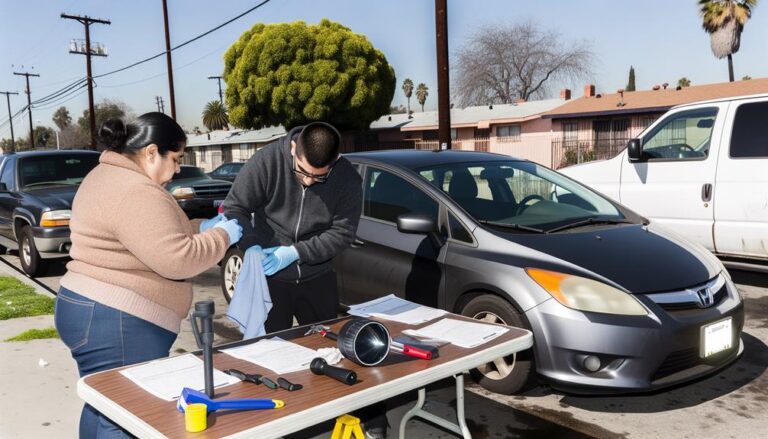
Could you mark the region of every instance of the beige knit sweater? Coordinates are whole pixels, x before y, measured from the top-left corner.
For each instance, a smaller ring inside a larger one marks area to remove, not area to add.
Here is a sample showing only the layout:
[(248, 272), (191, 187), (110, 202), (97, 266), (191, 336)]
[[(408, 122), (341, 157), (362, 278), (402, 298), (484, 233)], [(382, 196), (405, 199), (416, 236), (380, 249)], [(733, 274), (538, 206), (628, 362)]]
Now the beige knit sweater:
[(99, 165), (87, 175), (74, 198), (70, 225), (72, 246), (70, 253), (72, 261), (67, 264), (68, 271), (59, 283), (64, 287), (98, 302), (141, 318), (178, 334), (181, 322), (189, 311), (192, 300), (192, 285), (184, 280), (194, 276), (213, 266), (222, 259), (229, 245), (228, 235), (223, 229), (213, 228), (203, 233), (198, 233), (200, 220), (190, 221), (166, 189), (152, 181), (132, 159), (115, 152), (107, 151), (101, 155)]

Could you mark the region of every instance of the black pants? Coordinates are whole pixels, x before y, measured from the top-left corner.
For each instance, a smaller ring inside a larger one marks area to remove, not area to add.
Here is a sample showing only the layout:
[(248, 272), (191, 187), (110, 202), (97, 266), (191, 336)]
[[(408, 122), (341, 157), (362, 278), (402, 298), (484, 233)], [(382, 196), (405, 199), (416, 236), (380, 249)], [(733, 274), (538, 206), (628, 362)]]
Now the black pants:
[(283, 281), (267, 278), (268, 285), (273, 306), (265, 323), (265, 329), (267, 333), (292, 328), (294, 315), (301, 326), (337, 317), (339, 303), (336, 276), (334, 272), (330, 272), (300, 283)]

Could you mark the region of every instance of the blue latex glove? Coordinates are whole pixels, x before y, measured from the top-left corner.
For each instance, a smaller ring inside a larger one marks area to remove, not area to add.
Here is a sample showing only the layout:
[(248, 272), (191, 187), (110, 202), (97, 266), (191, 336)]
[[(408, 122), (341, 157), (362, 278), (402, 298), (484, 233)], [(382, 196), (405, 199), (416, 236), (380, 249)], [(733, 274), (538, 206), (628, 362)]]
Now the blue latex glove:
[(279, 247), (274, 247), (263, 250), (263, 252), (267, 257), (262, 263), (265, 275), (270, 276), (282, 270), (292, 263), (299, 259), (299, 255), (294, 246), (281, 246)]
[(212, 218), (204, 220), (200, 223), (200, 227), (199, 229), (200, 233), (204, 232), (210, 229), (216, 224), (221, 221), (225, 221), (228, 219), (220, 212), (218, 215)]
[(229, 237), (229, 244), (232, 245), (236, 243), (241, 239), (242, 235), (242, 228), (238, 223), (237, 219), (230, 219), (232, 220), (221, 221), (217, 223), (212, 227), (224, 229), (227, 233)]

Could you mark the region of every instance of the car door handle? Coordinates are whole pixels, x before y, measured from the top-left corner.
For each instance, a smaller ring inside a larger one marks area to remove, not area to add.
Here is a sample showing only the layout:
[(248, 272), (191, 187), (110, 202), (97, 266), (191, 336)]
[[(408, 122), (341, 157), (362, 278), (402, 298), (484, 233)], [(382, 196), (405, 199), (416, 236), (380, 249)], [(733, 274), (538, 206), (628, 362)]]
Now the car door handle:
[(711, 200), (712, 194), (712, 184), (708, 183), (707, 183), (702, 186), (701, 196), (703, 202), (708, 202)]
[(353, 248), (357, 248), (362, 247), (365, 243), (365, 242), (361, 240), (356, 238), (352, 243), (351, 246)]

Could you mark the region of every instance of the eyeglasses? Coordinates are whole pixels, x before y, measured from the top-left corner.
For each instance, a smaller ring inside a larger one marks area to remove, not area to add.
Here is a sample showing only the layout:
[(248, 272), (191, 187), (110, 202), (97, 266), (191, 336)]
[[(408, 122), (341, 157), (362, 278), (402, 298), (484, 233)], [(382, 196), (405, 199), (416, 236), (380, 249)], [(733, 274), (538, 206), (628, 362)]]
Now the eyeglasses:
[(297, 163), (295, 155), (292, 157), (293, 161), (293, 171), (296, 175), (305, 177), (313, 179), (316, 183), (325, 183), (328, 179), (334, 167), (337, 162), (339, 157), (338, 156), (331, 165), (327, 173), (316, 175), (318, 174), (312, 174), (308, 172)]

